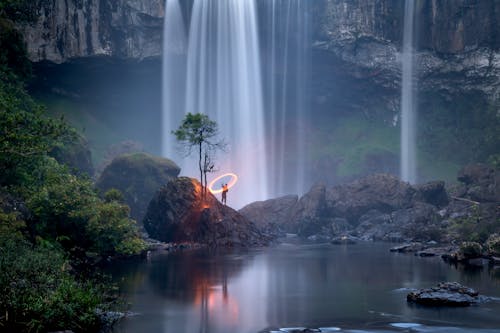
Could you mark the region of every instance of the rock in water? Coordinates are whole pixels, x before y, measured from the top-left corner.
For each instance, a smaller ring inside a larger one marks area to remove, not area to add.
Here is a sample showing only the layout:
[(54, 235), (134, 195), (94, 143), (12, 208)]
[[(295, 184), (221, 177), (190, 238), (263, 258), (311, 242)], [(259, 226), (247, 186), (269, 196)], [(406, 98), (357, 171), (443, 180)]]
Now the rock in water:
[(241, 214), (261, 228), (267, 229), (272, 227), (281, 228), (284, 230), (289, 230), (288, 226), (291, 220), (291, 213), (298, 200), (298, 195), (288, 195), (281, 197), (268, 200), (255, 202), (248, 205), (239, 210)]
[(131, 207), (131, 216), (138, 221), (142, 220), (146, 212), (147, 206), (157, 190), (179, 174), (180, 168), (173, 162), (167, 159), (154, 156), (144, 153), (134, 153), (121, 155), (115, 158), (104, 170), (100, 176), (96, 184), (97, 188), (104, 192), (112, 188), (116, 188), (122, 192), (126, 203)]
[(221, 204), (211, 193), (207, 191), (205, 200), (202, 199), (202, 186), (197, 180), (185, 177), (181, 177), (170, 181), (157, 192), (149, 204), (147, 212), (143, 222), (146, 230), (152, 238), (165, 242), (195, 242), (213, 246), (239, 247), (260, 246), (268, 244), (271, 239), (264, 234), (250, 221), (238, 212), (227, 206)]
[(409, 293), (406, 301), (424, 305), (437, 306), (468, 306), (479, 301), (479, 296), (478, 292), (471, 288), (466, 287), (456, 282), (445, 282), (437, 284), (437, 287), (421, 289), (417, 291)]

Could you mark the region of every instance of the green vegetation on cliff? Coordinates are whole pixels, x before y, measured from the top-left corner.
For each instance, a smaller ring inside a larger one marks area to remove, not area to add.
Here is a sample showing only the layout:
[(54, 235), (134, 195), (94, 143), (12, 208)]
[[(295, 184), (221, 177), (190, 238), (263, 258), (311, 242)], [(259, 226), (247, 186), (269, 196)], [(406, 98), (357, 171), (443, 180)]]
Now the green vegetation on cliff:
[(61, 119), (53, 119), (45, 116), (43, 107), (37, 104), (25, 91), (24, 86), (30, 72), (20, 35), (15, 31), (11, 22), (5, 15), (13, 2), (0, 1), (0, 218), (0, 331), (39, 332), (70, 329), (76, 332), (96, 332), (101, 325), (100, 315), (110, 307), (107, 292), (81, 271), (82, 263), (88, 263), (98, 257), (134, 255), (142, 251), (145, 245), (139, 235), (134, 221), (129, 218), (129, 208), (116, 200), (116, 196), (111, 196), (105, 201), (101, 200), (89, 179), (72, 173), (68, 167), (61, 164), (51, 156), (56, 149), (63, 153), (68, 146), (76, 144), (82, 138)]

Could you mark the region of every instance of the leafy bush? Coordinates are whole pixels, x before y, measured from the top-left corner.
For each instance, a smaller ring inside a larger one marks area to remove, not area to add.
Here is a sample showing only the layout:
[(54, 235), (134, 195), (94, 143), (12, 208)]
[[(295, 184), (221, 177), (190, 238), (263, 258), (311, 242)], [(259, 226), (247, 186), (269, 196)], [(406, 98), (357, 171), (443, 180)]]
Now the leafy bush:
[(465, 258), (476, 258), (481, 256), (482, 254), (483, 248), (480, 243), (474, 242), (462, 242), (460, 246), (459, 251), (460, 255)]
[(42, 171), (43, 184), (28, 200), (28, 205), (33, 215), (32, 220), (29, 224), (34, 233), (50, 240), (60, 242), (67, 250), (74, 251), (80, 249), (91, 251), (104, 256), (137, 254), (144, 249), (144, 243), (140, 237), (134, 221), (129, 218), (129, 207), (116, 201), (104, 202), (97, 196), (90, 180), (78, 177), (69, 173), (65, 167), (58, 165), (53, 159), (48, 159), (47, 164)]
[(486, 247), (488, 250), (489, 254), (493, 255), (494, 256), (500, 256), (500, 235), (498, 234), (494, 234), (490, 236), (486, 243)]
[(33, 246), (21, 237), (0, 235), (0, 292), (2, 296), (0, 300), (0, 327), (1, 331), (32, 332), (42, 332), (54, 330), (70, 329), (76, 332), (93, 332), (98, 330), (101, 325), (100, 319), (96, 311), (97, 308), (105, 308), (108, 304), (103, 292), (89, 283), (79, 283), (68, 273), (69, 267), (61, 252), (53, 248), (46, 248), (42, 246)]

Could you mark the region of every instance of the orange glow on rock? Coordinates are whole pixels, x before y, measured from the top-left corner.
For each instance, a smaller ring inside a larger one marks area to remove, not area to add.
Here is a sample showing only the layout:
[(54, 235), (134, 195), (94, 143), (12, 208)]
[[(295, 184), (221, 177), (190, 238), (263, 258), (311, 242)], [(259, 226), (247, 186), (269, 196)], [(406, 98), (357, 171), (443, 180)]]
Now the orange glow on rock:
[(229, 189), (235, 185), (238, 180), (238, 176), (236, 174), (232, 173), (226, 173), (212, 180), (208, 186), (208, 188), (212, 194), (215, 194), (222, 193), (222, 188), (218, 189), (213, 189), (213, 187), (217, 181), (225, 177), (231, 177), (231, 179), (229, 183), (228, 184), (228, 189)]

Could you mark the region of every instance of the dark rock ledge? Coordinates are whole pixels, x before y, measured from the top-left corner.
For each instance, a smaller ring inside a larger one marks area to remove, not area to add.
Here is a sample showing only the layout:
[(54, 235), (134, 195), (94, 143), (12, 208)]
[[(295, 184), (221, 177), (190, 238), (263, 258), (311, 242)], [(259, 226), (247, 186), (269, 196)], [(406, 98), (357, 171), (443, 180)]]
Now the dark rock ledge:
[(478, 292), (471, 288), (466, 287), (456, 282), (443, 282), (434, 287), (421, 289), (417, 291), (411, 292), (407, 295), (407, 301), (411, 303), (415, 303), (423, 305), (436, 306), (445, 306), (460, 307), (478, 303), (485, 299), (480, 297)]

